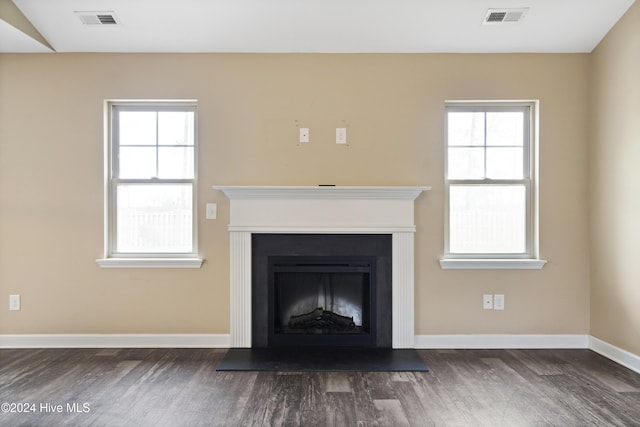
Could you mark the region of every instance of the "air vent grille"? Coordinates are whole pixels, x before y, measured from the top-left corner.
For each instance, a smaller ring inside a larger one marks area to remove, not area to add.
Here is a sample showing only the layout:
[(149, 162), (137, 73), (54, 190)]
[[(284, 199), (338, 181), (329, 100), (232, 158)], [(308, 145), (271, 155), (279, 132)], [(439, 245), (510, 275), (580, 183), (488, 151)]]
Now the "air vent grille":
[(483, 25), (491, 25), (507, 23), (514, 23), (522, 21), (527, 12), (530, 8), (519, 8), (517, 9), (489, 9), (485, 15), (483, 21)]
[(97, 17), (101, 24), (117, 24), (117, 23), (114, 16), (112, 15), (97, 15)]
[(83, 25), (109, 25), (111, 26), (119, 24), (119, 21), (113, 11), (77, 11), (73, 13), (75, 13), (79, 18)]
[(487, 16), (486, 22), (490, 23), (501, 22), (503, 21), (506, 15), (506, 12), (491, 12), (488, 17)]

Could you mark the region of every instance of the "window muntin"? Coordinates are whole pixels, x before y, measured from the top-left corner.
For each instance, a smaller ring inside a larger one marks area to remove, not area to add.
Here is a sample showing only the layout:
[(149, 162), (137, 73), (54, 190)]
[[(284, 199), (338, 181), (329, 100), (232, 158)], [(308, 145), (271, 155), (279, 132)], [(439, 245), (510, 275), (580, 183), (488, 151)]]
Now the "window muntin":
[(109, 104), (110, 119), (110, 155), (108, 208), (109, 222), (107, 253), (109, 257), (192, 257), (197, 253), (196, 224), (196, 151), (197, 141), (196, 104), (191, 102), (115, 102)]
[(534, 115), (534, 103), (503, 103), (479, 102), (475, 103), (448, 103), (446, 109), (446, 171), (445, 182), (447, 199), (446, 216), (445, 258), (535, 258), (534, 238), (532, 157), (532, 122)]

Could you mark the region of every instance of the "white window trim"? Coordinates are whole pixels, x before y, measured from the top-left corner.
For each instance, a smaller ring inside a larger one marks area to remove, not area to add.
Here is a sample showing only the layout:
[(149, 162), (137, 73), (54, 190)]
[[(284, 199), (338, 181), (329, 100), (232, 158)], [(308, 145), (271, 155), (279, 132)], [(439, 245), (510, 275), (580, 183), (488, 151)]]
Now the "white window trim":
[(541, 269), (546, 264), (547, 260), (533, 259), (440, 259), (440, 265), (442, 269)]
[(203, 262), (203, 258), (104, 258), (102, 259), (98, 259), (97, 262), (101, 268), (200, 268)]
[[(100, 268), (200, 268), (204, 260), (197, 254), (198, 242), (198, 218), (197, 185), (198, 147), (197, 100), (104, 100), (104, 159), (105, 163), (104, 170), (104, 257), (96, 260)], [(193, 222), (192, 227), (194, 252), (176, 254), (172, 253), (126, 254), (115, 253), (112, 249), (114, 228), (112, 221), (113, 213), (111, 169), (113, 164), (112, 153), (112, 110), (113, 106), (130, 106), (169, 107), (176, 106), (196, 108), (195, 125), (194, 157), (193, 202)]]
[[(445, 255), (439, 261), (442, 269), (542, 269), (547, 261), (539, 258), (539, 194), (538, 190), (539, 154), (539, 100), (492, 101), (484, 100), (480, 101), (445, 101), (445, 131), (446, 133), (446, 113), (449, 107), (463, 107), (472, 109), (476, 107), (480, 109), (487, 107), (530, 107), (529, 134), (529, 149), (525, 154), (529, 171), (528, 205), (529, 215), (529, 221), (527, 221), (527, 254), (452, 254), (448, 252), (449, 236), (449, 184), (447, 176), (447, 145), (445, 144), (445, 225), (444, 229)], [(445, 143), (448, 141), (445, 132)]]

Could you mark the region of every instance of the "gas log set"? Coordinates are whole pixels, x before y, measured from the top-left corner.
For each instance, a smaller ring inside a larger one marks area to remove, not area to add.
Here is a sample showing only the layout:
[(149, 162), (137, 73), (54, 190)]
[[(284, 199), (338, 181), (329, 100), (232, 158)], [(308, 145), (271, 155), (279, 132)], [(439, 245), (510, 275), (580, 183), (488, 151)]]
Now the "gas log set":
[(343, 316), (332, 311), (324, 310), (323, 307), (319, 307), (310, 312), (298, 315), (291, 315), (288, 325), (294, 331), (300, 331), (304, 333), (346, 333), (357, 330), (353, 317)]

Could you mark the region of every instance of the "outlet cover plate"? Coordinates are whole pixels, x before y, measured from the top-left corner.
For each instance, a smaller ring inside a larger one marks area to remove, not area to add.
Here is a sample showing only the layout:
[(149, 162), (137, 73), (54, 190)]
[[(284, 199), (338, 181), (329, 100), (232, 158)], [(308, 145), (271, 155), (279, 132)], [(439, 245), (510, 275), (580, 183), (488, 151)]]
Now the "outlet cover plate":
[(489, 294), (484, 294), (483, 297), (483, 309), (488, 310), (494, 309), (493, 308), (493, 295)]
[(302, 143), (309, 143), (310, 139), (309, 130), (309, 128), (299, 128), (299, 142)]

